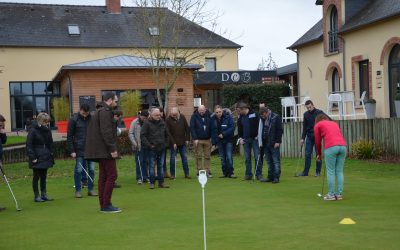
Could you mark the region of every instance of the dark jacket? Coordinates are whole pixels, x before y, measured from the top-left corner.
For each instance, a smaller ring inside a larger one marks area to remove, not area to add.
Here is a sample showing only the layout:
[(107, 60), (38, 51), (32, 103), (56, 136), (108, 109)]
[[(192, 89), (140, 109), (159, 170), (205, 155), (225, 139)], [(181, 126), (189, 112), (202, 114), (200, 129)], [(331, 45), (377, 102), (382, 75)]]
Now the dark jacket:
[[(217, 119), (216, 115), (212, 115), (212, 144), (215, 145), (219, 143), (220, 142), (225, 143), (232, 142), (233, 140), (235, 128), (235, 124), (233, 120), (232, 115), (228, 112), (224, 110), (221, 119)], [(222, 133), (223, 137), (222, 139), (217, 136)]]
[(79, 112), (74, 114), (73, 115), (70, 119), (68, 124), (67, 139), (69, 153), (76, 153), (77, 158), (78, 157), (84, 157), (86, 140), (87, 127), (88, 127), (91, 117), (90, 113), (87, 117), (82, 116)]
[[(260, 119), (260, 128), (258, 138), (258, 142), (260, 147), (265, 146), (263, 142), (266, 142), (268, 146), (273, 147), (275, 143), (277, 143), (281, 144), (282, 142), (283, 129), (282, 125), (282, 121), (280, 117), (275, 113), (271, 112), (270, 119), (270, 124), (269, 128), (265, 127), (265, 121), (264, 119)], [(267, 134), (267, 138), (263, 138), (265, 134)], [(268, 129), (268, 131), (264, 130)]]
[(303, 116), (303, 126), (302, 137), (300, 137), (304, 140), (306, 137), (306, 136), (310, 138), (314, 138), (314, 131), (315, 119), (318, 114), (321, 114), (325, 112), (315, 108), (312, 112), (306, 111)]
[(0, 133), (0, 160), (2, 160), (3, 154), (3, 148), (2, 144), (5, 144), (7, 140), (7, 135), (4, 133)]
[(145, 121), (141, 129), (141, 139), (142, 147), (159, 152), (165, 149), (168, 145), (168, 134), (166, 126), (164, 121), (162, 120), (157, 121), (149, 119)]
[(190, 129), (187, 121), (184, 115), (180, 114), (178, 119), (176, 119), (170, 116), (166, 119), (166, 124), (169, 135), (169, 143), (172, 147), (174, 143), (178, 146), (183, 146), (186, 142), (190, 140)]
[[(258, 114), (251, 110), (250, 110), (248, 114), (246, 115), (249, 121), (247, 125), (248, 127), (249, 125), (250, 133), (250, 138), (254, 139), (256, 138), (258, 134), (259, 116)], [(243, 130), (244, 130), (243, 126), (243, 122), (244, 116), (240, 115), (237, 123), (238, 129), (238, 134), (239, 138), (247, 139), (249, 138), (244, 138)]]
[[(26, 147), (27, 153), (29, 160), (29, 167), (37, 169), (45, 169), (50, 168), (54, 165), (53, 148), (53, 140), (51, 131), (48, 127), (40, 126), (36, 123), (31, 127), (27, 137)], [(31, 162), (36, 159), (38, 161), (35, 163)]]
[(105, 103), (103, 102), (97, 105), (101, 106), (96, 110), (92, 116), (87, 129), (85, 151), (85, 159), (93, 160), (106, 159), (111, 159), (111, 153), (117, 151), (117, 147), (116, 143), (117, 137), (117, 129), (116, 122), (114, 121), (112, 108)]
[[(211, 128), (212, 124), (211, 120), (210, 113), (207, 109), (203, 117), (201, 116), (197, 110), (193, 113), (193, 114), (190, 121), (190, 129), (193, 141), (194, 140), (207, 140), (211, 138)], [(204, 117), (204, 122), (203, 120)]]

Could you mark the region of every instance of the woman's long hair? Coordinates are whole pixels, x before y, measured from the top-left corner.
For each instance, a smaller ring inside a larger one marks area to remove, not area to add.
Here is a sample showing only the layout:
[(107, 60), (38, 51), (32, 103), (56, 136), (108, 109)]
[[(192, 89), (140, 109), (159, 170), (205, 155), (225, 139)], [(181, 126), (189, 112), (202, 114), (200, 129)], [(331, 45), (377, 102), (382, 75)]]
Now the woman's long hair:
[(329, 116), (324, 113), (320, 113), (322, 114), (318, 114), (315, 119), (315, 124), (316, 124), (321, 121), (324, 120), (330, 121), (332, 120)]

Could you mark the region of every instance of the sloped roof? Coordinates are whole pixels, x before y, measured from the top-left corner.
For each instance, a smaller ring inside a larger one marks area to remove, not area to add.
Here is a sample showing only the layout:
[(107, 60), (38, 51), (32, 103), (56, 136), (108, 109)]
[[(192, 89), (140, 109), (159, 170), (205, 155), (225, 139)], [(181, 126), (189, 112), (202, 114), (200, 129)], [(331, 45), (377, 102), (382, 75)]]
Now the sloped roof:
[[(121, 7), (121, 14), (108, 14), (105, 6), (50, 5), (42, 4), (0, 3), (0, 46), (45, 47), (115, 48), (146, 48), (151, 46), (151, 38), (147, 28), (140, 18), (144, 10), (149, 13), (158, 9), (153, 8), (127, 7)], [(184, 20), (185, 30), (180, 36), (179, 48), (240, 48), (241, 46), (186, 19)], [(172, 22), (178, 15), (167, 9), (162, 9), (166, 14), (166, 28), (162, 47), (171, 47), (174, 36), (175, 38)], [(80, 36), (70, 36), (67, 29), (70, 24), (78, 25), (80, 30)]]
[[(151, 68), (157, 63), (155, 59), (134, 56), (124, 55), (120, 55), (118, 56), (114, 56), (96, 60), (88, 61), (72, 64), (62, 66), (62, 69), (120, 69), (143, 68)], [(186, 64), (181, 67), (191, 69), (199, 69), (203, 67), (202, 65), (194, 64)], [(162, 68), (170, 68), (174, 67), (174, 62), (165, 60), (161, 62), (163, 64)]]
[[(78, 63), (65, 65), (61, 67), (61, 68), (54, 77), (53, 81), (59, 80), (59, 79), (66, 71), (71, 70), (94, 70), (117, 69), (148, 69), (153, 68), (157, 61), (153, 59), (134, 56), (124, 55), (120, 55), (96, 60), (87, 61)], [(184, 64), (182, 68), (195, 70), (203, 67), (202, 65), (194, 64)], [(165, 64), (160, 67), (167, 68), (174, 68), (174, 62), (165, 60), (161, 63)]]
[(323, 19), (322, 19), (318, 22), (309, 30), (293, 44), (289, 47), (289, 49), (293, 49), (312, 42), (322, 40), (323, 32)]
[[(370, 2), (348, 19), (339, 32), (339, 33), (343, 33), (360, 28), (365, 27), (363, 26), (371, 24), (391, 18), (400, 16), (400, 0), (370, 0)], [(315, 41), (322, 40), (323, 32), (323, 21), (322, 19), (309, 30), (299, 39), (295, 43), (288, 48), (290, 49), (294, 49), (307, 44)], [(347, 7), (356, 7), (351, 5), (351, 2), (349, 2)]]
[(360, 28), (366, 25), (370, 24), (387, 19), (393, 17), (400, 16), (400, 0), (373, 0), (368, 4), (360, 11), (353, 17), (344, 24), (341, 30), (342, 33), (347, 32), (351, 30)]
[(297, 72), (297, 63), (292, 63), (294, 64), (290, 64), (279, 68), (277, 68), (276, 72), (277, 70), (277, 75), (280, 76), (288, 74), (295, 73)]

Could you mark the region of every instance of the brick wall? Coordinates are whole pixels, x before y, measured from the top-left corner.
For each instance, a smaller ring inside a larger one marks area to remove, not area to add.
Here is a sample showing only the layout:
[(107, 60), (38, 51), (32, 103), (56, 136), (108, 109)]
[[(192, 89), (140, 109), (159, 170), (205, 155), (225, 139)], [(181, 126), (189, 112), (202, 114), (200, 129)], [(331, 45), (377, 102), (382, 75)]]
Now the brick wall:
[[(96, 101), (101, 101), (101, 90), (127, 90), (131, 89), (135, 90), (146, 89), (156, 89), (155, 83), (153, 81), (151, 70), (134, 69), (124, 70), (116, 70), (78, 70), (70, 71), (69, 74), (72, 84), (72, 100), (73, 112), (77, 112), (79, 109), (79, 96), (96, 96)], [(184, 70), (177, 80), (174, 88), (170, 91), (169, 98), (169, 108), (174, 107), (178, 107), (185, 116), (190, 118), (193, 111), (193, 87), (192, 70)], [(63, 86), (69, 82), (64, 80), (67, 76), (64, 77), (61, 81)], [(178, 92), (177, 88), (182, 88), (184, 92)]]

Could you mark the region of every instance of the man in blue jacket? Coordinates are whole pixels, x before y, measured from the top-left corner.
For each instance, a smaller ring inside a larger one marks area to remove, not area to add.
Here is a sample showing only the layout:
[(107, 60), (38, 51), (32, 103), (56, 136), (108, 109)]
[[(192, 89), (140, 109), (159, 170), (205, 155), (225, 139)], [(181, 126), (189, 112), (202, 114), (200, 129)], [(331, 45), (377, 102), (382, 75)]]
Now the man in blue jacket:
[(197, 174), (200, 169), (203, 169), (202, 165), (202, 161), (204, 158), (204, 167), (207, 172), (208, 177), (212, 177), (210, 169), (211, 147), (211, 140), (210, 142), (211, 134), (211, 122), (210, 113), (204, 105), (200, 105), (194, 113), (191, 118), (190, 123), (190, 127), (192, 138), (194, 142), (196, 157), (196, 166)]
[(235, 126), (230, 110), (223, 110), (221, 106), (217, 105), (214, 109), (214, 114), (212, 117), (212, 145), (217, 145), (221, 162), (222, 171), (223, 175), (222, 174), (221, 178), (237, 178), (234, 174), (233, 161), (232, 155), (233, 151), (233, 138), (234, 134)]
[(255, 175), (259, 181), (262, 179), (262, 165), (260, 165), (259, 152), (259, 148), (257, 139), (259, 123), (259, 118), (258, 114), (253, 111), (249, 109), (249, 107), (246, 103), (240, 102), (237, 106), (240, 115), (237, 123), (238, 129), (239, 142), (244, 146), (245, 161), (246, 169), (244, 180), (252, 180), (253, 174), (252, 175), (251, 158), (251, 151), (253, 150), (255, 162)]

